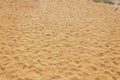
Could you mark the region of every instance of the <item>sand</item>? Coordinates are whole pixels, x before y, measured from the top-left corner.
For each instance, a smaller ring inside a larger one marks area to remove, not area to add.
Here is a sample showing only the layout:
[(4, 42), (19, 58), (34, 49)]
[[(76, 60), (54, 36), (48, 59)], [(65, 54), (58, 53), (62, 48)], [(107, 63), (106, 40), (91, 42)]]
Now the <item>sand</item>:
[(91, 1), (83, 0), (0, 0), (0, 80), (120, 80), (120, 9), (115, 11), (115, 6), (111, 4), (95, 3)]

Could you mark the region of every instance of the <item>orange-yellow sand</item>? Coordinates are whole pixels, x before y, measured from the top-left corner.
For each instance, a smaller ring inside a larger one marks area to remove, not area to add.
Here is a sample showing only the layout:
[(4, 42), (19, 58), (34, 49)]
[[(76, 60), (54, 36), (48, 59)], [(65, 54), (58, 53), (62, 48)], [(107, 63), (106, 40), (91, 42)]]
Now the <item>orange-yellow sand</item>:
[(120, 8), (115, 11), (116, 7), (113, 5), (101, 3), (95, 3), (91, 1), (83, 0), (0, 0), (0, 80), (120, 80)]

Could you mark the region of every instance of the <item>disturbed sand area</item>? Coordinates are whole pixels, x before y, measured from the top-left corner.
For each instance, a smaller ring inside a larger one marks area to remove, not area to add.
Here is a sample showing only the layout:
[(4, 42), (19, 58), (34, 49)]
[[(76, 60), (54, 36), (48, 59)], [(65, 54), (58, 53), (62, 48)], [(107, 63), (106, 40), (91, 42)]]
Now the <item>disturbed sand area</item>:
[(120, 9), (115, 12), (115, 6), (107, 4), (90, 2), (83, 0), (0, 0), (0, 80), (120, 80)]

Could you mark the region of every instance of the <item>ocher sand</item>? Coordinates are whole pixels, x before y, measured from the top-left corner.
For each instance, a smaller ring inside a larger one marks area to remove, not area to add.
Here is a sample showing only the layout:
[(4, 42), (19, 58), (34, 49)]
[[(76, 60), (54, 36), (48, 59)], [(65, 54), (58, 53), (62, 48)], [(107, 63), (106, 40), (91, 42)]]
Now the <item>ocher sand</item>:
[(120, 80), (120, 9), (116, 11), (115, 10), (116, 7), (113, 5), (101, 3), (88, 2), (87, 0), (0, 0), (0, 80)]

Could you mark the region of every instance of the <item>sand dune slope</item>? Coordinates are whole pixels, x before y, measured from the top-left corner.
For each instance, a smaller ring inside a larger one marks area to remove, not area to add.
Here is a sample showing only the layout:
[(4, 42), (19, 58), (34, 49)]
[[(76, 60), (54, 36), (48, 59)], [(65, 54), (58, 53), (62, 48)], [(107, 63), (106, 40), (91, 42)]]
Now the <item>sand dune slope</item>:
[(115, 9), (116, 8), (114, 5), (99, 3), (94, 3), (90, 1), (84, 0), (0, 0), (0, 80), (120, 80), (120, 8), (116, 12)]

